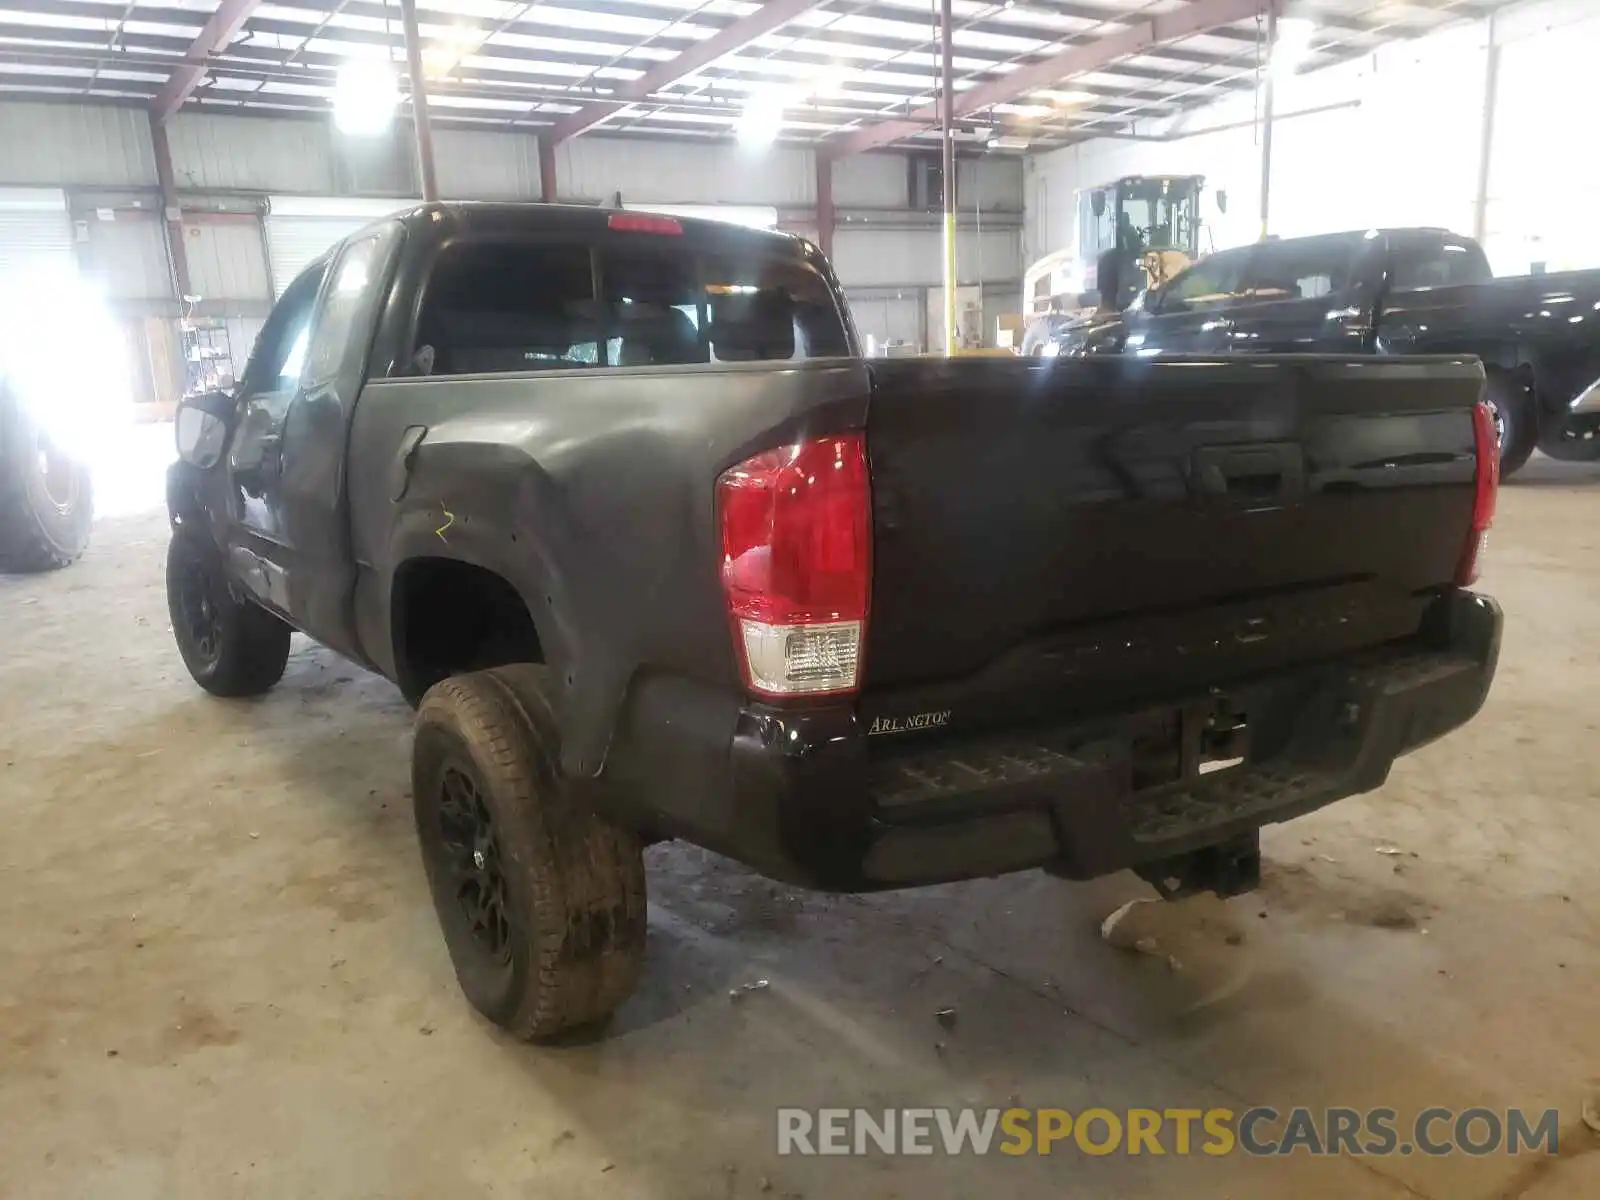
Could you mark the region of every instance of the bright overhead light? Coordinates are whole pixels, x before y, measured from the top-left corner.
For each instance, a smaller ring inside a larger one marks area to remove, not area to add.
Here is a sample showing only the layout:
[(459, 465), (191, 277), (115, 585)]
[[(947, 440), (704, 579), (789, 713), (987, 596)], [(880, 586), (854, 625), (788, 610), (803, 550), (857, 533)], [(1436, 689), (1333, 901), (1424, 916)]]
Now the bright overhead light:
[(351, 59), (341, 66), (337, 75), (333, 99), (335, 125), (346, 135), (368, 137), (380, 135), (388, 129), (401, 99), (393, 64), (379, 59)]
[(750, 149), (758, 149), (771, 145), (782, 128), (787, 93), (777, 88), (753, 93), (747, 98), (742, 112), (735, 125), (735, 131), (740, 144)]
[(1026, 150), (1031, 142), (1026, 137), (1014, 135), (1003, 135), (989, 139), (987, 148), (993, 150)]
[(1310, 55), (1311, 43), (1316, 32), (1316, 26), (1313, 20), (1298, 18), (1287, 18), (1278, 21), (1276, 35), (1269, 68), (1279, 77), (1291, 77)]
[(1059, 107), (1065, 107), (1079, 105), (1091, 102), (1096, 98), (1094, 94), (1082, 91), (1063, 91), (1047, 89), (1033, 93), (1034, 97), (1048, 101)]

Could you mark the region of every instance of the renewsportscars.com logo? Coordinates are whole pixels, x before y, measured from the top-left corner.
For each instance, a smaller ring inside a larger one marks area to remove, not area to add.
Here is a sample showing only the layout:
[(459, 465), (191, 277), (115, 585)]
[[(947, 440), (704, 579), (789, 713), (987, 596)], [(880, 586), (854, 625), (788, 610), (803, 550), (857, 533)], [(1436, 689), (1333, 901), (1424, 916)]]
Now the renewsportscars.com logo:
[(777, 1152), (781, 1155), (861, 1156), (874, 1155), (1048, 1155), (1056, 1152), (1094, 1155), (1226, 1155), (1277, 1156), (1301, 1153), (1317, 1156), (1466, 1155), (1516, 1154), (1531, 1150), (1553, 1156), (1559, 1153), (1559, 1110), (1426, 1108), (1404, 1123), (1393, 1108), (1297, 1107), (1282, 1111), (1266, 1105), (1238, 1111), (1224, 1108), (1110, 1109), (1093, 1107), (1075, 1113), (1061, 1108), (955, 1109), (782, 1108), (777, 1111)]

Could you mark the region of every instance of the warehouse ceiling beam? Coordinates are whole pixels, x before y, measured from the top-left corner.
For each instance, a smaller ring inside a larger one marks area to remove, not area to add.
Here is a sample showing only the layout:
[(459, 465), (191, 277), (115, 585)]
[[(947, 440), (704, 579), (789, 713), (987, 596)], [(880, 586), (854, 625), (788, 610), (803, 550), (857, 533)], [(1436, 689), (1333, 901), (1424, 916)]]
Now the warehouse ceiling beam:
[(746, 46), (820, 5), (824, 0), (767, 0), (759, 8), (634, 80), (619, 83), (610, 97), (589, 104), (578, 112), (564, 117), (557, 122), (551, 136), (553, 144), (577, 136), (602, 123), (619, 110)]
[[(1182, 8), (1131, 24), (1106, 36), (1079, 43), (961, 92), (954, 98), (954, 117), (967, 117), (1050, 86), (1075, 75), (1103, 68), (1123, 58), (1147, 52), (1168, 43), (1259, 16), (1279, 5), (1280, 0), (1192, 0)], [(937, 102), (922, 106), (907, 115), (862, 127), (828, 143), (829, 152), (842, 157), (891, 144), (935, 126), (942, 116)]]
[(152, 104), (152, 113), (157, 121), (164, 121), (180, 108), (192, 93), (203, 77), (208, 59), (229, 44), (259, 4), (261, 0), (221, 0), (219, 7), (209, 18), (191, 43), (182, 61), (156, 96)]

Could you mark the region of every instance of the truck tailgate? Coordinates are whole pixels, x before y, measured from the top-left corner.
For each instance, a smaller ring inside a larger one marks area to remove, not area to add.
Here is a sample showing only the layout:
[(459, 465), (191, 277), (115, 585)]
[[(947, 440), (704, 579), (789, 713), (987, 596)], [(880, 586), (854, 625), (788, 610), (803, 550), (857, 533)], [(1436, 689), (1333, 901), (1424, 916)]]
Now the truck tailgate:
[(1483, 378), (1476, 360), (1448, 358), (1397, 360), (1265, 356), (1231, 360), (1080, 360), (912, 359), (875, 362), (867, 428), (874, 500), (874, 576), (862, 712), (932, 712), (940, 724), (968, 725), (1220, 684), (1252, 673), (1403, 639), (1416, 632), (1429, 599), (1452, 583), (1471, 519), (1475, 465), (1472, 412)]

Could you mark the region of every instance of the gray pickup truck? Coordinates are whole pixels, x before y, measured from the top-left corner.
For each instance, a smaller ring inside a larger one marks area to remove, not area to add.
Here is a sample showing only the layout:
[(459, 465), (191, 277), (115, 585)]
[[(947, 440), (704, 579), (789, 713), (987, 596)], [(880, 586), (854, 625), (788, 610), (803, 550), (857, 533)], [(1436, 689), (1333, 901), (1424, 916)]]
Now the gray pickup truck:
[(195, 681), (220, 697), (263, 693), (282, 677), (294, 628), (393, 681), (417, 708), (412, 774), (416, 823), (437, 912), (463, 991), (488, 1019), (529, 1038), (603, 1020), (633, 988), (645, 946), (645, 844), (680, 837), (802, 886), (864, 892), (1039, 868), (1077, 879), (1131, 867), (1166, 897), (1255, 886), (1261, 827), (1382, 784), (1394, 758), (1463, 724), (1482, 705), (1498, 659), (1500, 611), (1470, 588), (1496, 499), (1497, 459), (1475, 360), (1304, 357), (1221, 360), (863, 359), (829, 264), (802, 238), (579, 206), (427, 205), (352, 235), (293, 282), (270, 315), (237, 393), (202, 396), (180, 409), (170, 489), (169, 599), (175, 640)]

